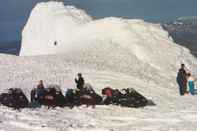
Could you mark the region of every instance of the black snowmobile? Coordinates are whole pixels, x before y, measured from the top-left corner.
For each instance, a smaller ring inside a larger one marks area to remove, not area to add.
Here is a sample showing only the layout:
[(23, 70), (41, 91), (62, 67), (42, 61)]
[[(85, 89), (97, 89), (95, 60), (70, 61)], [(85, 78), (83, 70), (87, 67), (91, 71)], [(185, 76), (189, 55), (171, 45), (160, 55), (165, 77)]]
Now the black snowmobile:
[[(105, 104), (111, 104), (123, 106), (128, 107), (132, 107), (136, 108), (143, 107), (147, 105), (148, 105), (148, 100), (142, 95), (132, 88), (128, 88), (126, 89), (122, 89), (122, 91), (120, 91), (117, 89), (113, 89), (112, 93), (112, 97), (111, 95), (110, 99), (106, 99), (102, 102)], [(101, 91), (104, 91), (105, 87), (104, 89)], [(125, 93), (122, 93), (123, 92)]]
[(85, 105), (84, 104), (88, 106), (90, 105), (94, 107), (96, 105), (101, 104), (102, 98), (100, 95), (95, 92), (91, 86), (91, 85), (88, 84), (84, 86), (84, 88), (80, 90), (76, 89), (69, 89), (66, 94), (65, 96), (67, 104), (68, 105), (72, 107), (75, 106)]
[(12, 88), (8, 89), (5, 93), (0, 94), (0, 103), (3, 105), (14, 108), (14, 109), (18, 109), (27, 107), (29, 106), (29, 102), (27, 98), (23, 92), (20, 88)]
[(45, 105), (49, 107), (54, 107), (58, 106), (63, 107), (65, 104), (65, 99), (62, 93), (59, 85), (49, 85), (48, 87), (44, 89), (44, 91), (43, 96), (38, 98), (37, 95), (37, 89), (33, 89), (31, 92), (31, 105), (34, 105), (34, 103), (37, 103), (41, 105)]

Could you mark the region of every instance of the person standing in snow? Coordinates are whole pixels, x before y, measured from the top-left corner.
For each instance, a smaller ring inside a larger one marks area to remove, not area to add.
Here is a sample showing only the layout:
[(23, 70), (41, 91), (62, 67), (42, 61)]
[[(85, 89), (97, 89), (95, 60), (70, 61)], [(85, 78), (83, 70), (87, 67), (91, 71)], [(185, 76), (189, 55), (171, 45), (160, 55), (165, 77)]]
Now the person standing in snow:
[(181, 96), (185, 94), (186, 92), (187, 94), (187, 74), (185, 70), (185, 65), (183, 64), (181, 64), (181, 67), (178, 72), (177, 77), (177, 82), (179, 86), (179, 91)]
[(75, 78), (75, 82), (77, 87), (80, 91), (82, 91), (85, 83), (84, 78), (83, 78), (81, 73), (78, 73), (78, 78)]
[(189, 90), (188, 88), (190, 94), (193, 95), (195, 95), (195, 83), (193, 83), (197, 80), (190, 74), (192, 73), (188, 73), (187, 75), (187, 79), (188, 83), (187, 81), (188, 86)]

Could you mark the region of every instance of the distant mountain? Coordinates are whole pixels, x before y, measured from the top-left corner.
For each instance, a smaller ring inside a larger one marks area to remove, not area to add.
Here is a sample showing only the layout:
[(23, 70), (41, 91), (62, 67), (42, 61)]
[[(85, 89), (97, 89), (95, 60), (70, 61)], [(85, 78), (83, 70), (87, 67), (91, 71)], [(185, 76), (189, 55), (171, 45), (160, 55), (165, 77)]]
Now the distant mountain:
[(15, 55), (19, 55), (20, 48), (21, 46), (21, 42), (19, 41), (12, 41), (10, 42), (1, 42), (0, 45), (0, 53), (11, 54)]
[(197, 26), (197, 16), (191, 16), (187, 17), (179, 17), (177, 20), (177, 21), (189, 23), (196, 24)]
[(179, 18), (175, 21), (162, 24), (164, 29), (168, 31), (170, 35), (175, 41), (177, 43), (186, 47), (190, 49), (193, 55), (197, 56), (197, 16), (193, 16), (191, 17), (183, 17)]

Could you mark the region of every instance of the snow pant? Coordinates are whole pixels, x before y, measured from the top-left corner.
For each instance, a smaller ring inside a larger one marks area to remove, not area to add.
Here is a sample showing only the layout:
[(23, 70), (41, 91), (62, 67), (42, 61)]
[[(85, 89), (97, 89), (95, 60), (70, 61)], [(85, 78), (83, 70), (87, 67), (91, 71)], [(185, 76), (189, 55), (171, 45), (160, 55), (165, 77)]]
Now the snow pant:
[(30, 108), (40, 108), (42, 106), (35, 100), (32, 101), (30, 106), (32, 107)]
[(179, 92), (181, 96), (185, 94), (186, 90), (186, 84), (185, 86), (183, 82), (178, 82), (179, 88)]
[(188, 83), (189, 89), (189, 93), (190, 91), (191, 95), (195, 95), (195, 91), (194, 86), (195, 86), (193, 81), (189, 81)]
[(183, 83), (183, 90), (184, 94), (187, 93), (188, 93), (187, 88), (187, 81)]

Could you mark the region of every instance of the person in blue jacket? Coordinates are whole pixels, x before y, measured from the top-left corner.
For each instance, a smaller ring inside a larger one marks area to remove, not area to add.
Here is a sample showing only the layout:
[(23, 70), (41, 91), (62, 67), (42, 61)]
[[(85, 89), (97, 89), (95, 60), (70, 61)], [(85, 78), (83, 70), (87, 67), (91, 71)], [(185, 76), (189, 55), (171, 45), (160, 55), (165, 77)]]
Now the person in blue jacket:
[(38, 82), (36, 94), (37, 96), (38, 101), (39, 100), (44, 99), (45, 89), (44, 85), (42, 80), (41, 80)]
[(187, 74), (188, 78), (188, 84), (189, 92), (191, 95), (195, 95), (195, 85), (194, 81), (195, 83), (195, 78), (190, 74), (192, 73), (189, 73)]

